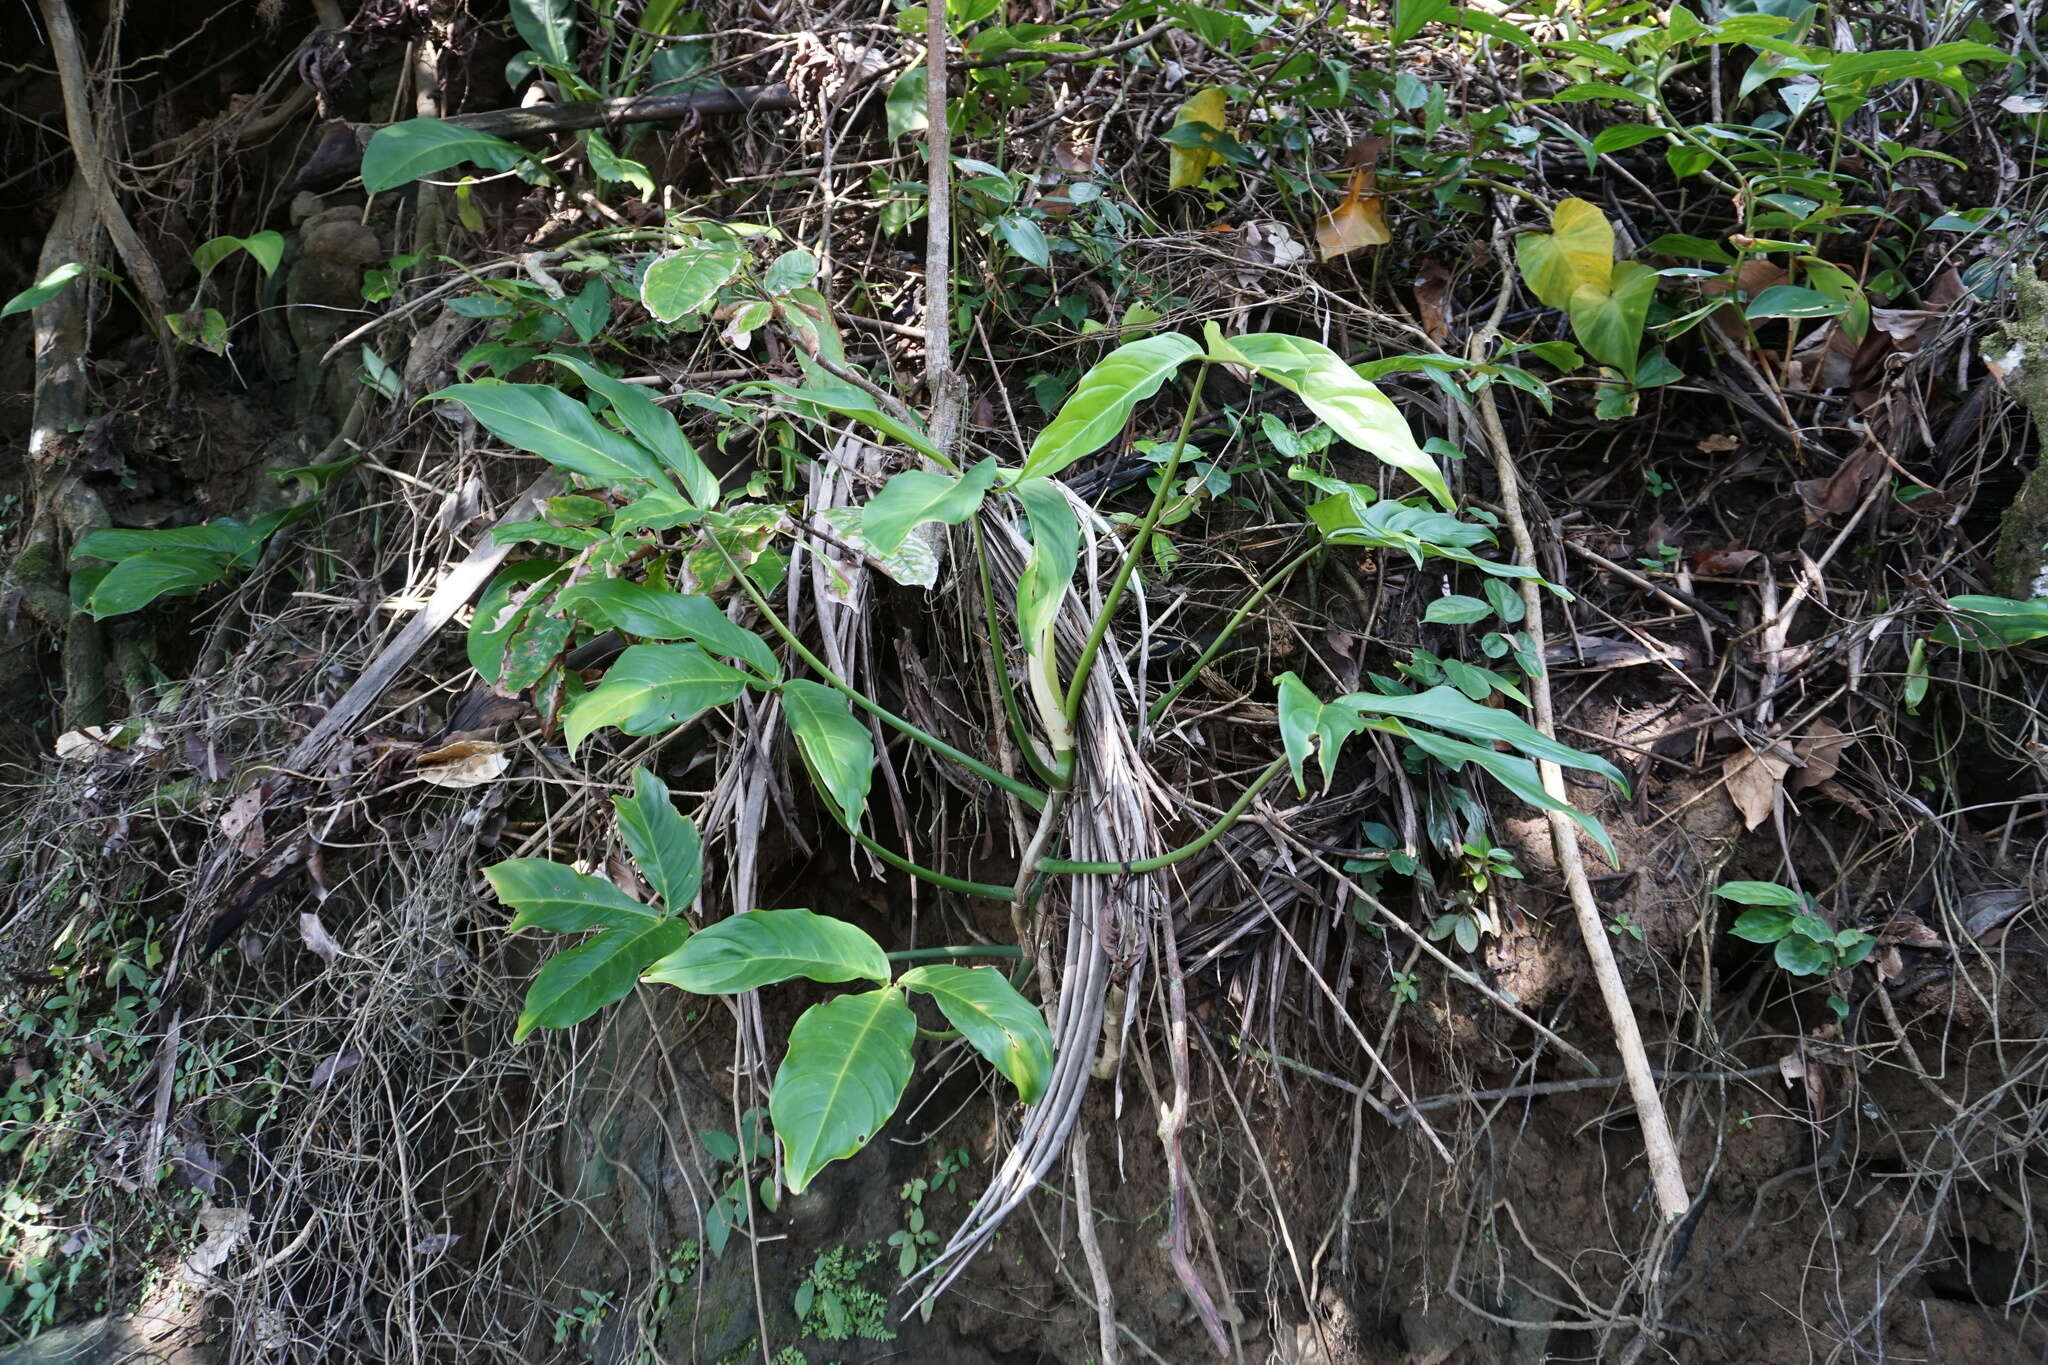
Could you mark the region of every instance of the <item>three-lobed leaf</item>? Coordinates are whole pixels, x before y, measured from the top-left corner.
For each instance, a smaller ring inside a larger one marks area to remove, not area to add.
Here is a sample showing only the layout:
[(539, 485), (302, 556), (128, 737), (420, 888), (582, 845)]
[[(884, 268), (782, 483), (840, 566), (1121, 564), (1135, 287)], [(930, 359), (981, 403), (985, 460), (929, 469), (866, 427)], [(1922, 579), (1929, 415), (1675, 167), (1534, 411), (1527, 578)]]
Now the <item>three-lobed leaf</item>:
[(873, 739), (868, 726), (852, 714), (847, 698), (829, 686), (805, 680), (790, 680), (780, 688), (783, 711), (814, 783), (830, 803), (836, 818), (849, 830), (858, 827), (870, 789), (875, 762)]
[(678, 951), (648, 968), (644, 978), (697, 994), (733, 994), (799, 978), (829, 983), (863, 980), (888, 983), (891, 973), (887, 956), (871, 936), (850, 923), (803, 909), (748, 910), (701, 930)]
[(572, 755), (583, 739), (600, 727), (613, 726), (634, 736), (657, 734), (681, 725), (707, 710), (734, 701), (748, 686), (748, 676), (716, 660), (696, 643), (635, 645), (625, 650), (597, 686), (569, 704), (562, 717), (565, 740)]
[(1284, 748), (1299, 794), (1306, 796), (1305, 762), (1312, 751), (1319, 752), (1325, 788), (1334, 780), (1336, 766), (1343, 743), (1365, 727), (1357, 711), (1337, 704), (1325, 704), (1291, 671), (1278, 678), (1278, 721)]
[(791, 1030), (786, 1054), (774, 1080), (770, 1106), (772, 1122), (785, 1152), (784, 1177), (792, 1194), (801, 1194), (827, 1163), (855, 1154), (871, 1140), (896, 1110), (912, 1071), (916, 1018), (899, 989), (888, 985), (875, 991), (842, 995), (807, 1009)]
[(998, 970), (988, 967), (966, 968), (948, 964), (929, 964), (906, 971), (897, 983), (904, 988), (929, 995), (954, 1027), (1016, 1087), (1024, 1103), (1033, 1104), (1042, 1096), (1054, 1063), (1053, 1040), (1041, 1012), (1020, 994)]

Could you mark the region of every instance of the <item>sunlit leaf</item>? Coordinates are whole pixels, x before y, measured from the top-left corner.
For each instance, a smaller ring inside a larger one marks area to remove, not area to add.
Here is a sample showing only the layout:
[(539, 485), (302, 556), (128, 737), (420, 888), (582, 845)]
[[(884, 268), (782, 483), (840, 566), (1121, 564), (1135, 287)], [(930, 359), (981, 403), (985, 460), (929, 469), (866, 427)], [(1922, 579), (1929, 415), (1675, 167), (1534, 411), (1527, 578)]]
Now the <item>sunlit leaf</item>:
[(1122, 433), (1137, 405), (1152, 397), (1174, 372), (1202, 351), (1191, 339), (1177, 333), (1163, 333), (1119, 346), (1085, 373), (1051, 423), (1041, 430), (1027, 454), (1021, 477), (1050, 476), (1108, 444)]
[(880, 946), (867, 933), (844, 921), (803, 909), (749, 910), (706, 927), (673, 954), (654, 964), (645, 973), (646, 980), (671, 985), (695, 994), (733, 994), (799, 978), (828, 983), (868, 980), (886, 984), (891, 976), (890, 963)]
[(534, 453), (591, 484), (605, 486), (664, 481), (654, 457), (631, 438), (600, 425), (585, 406), (558, 389), (543, 385), (479, 381), (446, 387), (429, 396), (429, 401), (460, 402), (486, 429), (515, 447)]
[(635, 645), (625, 650), (597, 686), (570, 703), (561, 716), (565, 739), (571, 754), (590, 733), (611, 725), (630, 735), (660, 734), (692, 719), (704, 711), (734, 701), (747, 687), (747, 676), (717, 661), (696, 643)]
[(737, 273), (745, 257), (744, 248), (736, 242), (697, 243), (665, 255), (649, 265), (642, 280), (642, 302), (651, 314), (664, 323), (673, 323), (703, 311), (720, 288)]
[(507, 171), (527, 157), (522, 147), (503, 139), (432, 118), (419, 118), (380, 128), (373, 134), (362, 158), (361, 174), (365, 190), (373, 193), (385, 191), (469, 162), (489, 171)]
[[(1210, 168), (1222, 161), (1221, 155), (1210, 148), (1195, 146), (1170, 146), (1169, 151), (1169, 190), (1177, 190), (1199, 185)], [(1189, 123), (1203, 124), (1220, 133), (1226, 130), (1227, 91), (1219, 86), (1210, 86), (1198, 92), (1181, 106), (1173, 120), (1176, 128)]]

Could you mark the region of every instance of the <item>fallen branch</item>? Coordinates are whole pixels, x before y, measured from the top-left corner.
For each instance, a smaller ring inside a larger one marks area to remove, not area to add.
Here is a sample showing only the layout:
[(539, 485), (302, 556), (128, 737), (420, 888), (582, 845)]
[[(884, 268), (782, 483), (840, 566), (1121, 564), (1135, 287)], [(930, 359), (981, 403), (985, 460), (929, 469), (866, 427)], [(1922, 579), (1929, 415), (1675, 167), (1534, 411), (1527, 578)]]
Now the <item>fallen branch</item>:
[[(674, 94), (654, 94), (486, 111), (446, 118), (447, 124), (510, 139), (521, 139), (623, 124), (679, 121), (795, 108), (797, 99), (785, 83)], [(335, 187), (358, 173), (363, 152), (373, 134), (385, 125), (336, 122), (297, 177), (298, 188), (318, 190)]]

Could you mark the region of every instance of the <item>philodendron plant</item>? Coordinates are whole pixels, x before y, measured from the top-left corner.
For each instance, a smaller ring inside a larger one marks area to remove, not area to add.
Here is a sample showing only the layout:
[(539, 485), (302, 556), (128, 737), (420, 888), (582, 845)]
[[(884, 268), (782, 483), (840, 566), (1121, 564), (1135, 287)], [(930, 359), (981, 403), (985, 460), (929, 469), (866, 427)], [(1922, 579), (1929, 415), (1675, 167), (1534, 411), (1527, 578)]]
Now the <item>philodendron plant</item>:
[(661, 782), (642, 767), (634, 769), (635, 796), (614, 799), (619, 834), (659, 905), (637, 902), (614, 883), (547, 859), (514, 858), (485, 872), (501, 899), (517, 912), (510, 929), (536, 928), (561, 933), (602, 932), (549, 958), (532, 982), (515, 1033), (520, 1040), (537, 1027), (568, 1027), (625, 996), (639, 980), (668, 984), (697, 995), (731, 995), (804, 977), (822, 983), (872, 983), (873, 988), (839, 995), (806, 1009), (794, 1025), (771, 1091), (770, 1115), (784, 1154), (783, 1177), (791, 1193), (801, 1193), (827, 1163), (858, 1153), (895, 1112), (911, 1075), (919, 1029), (906, 993), (926, 995), (964, 1039), (1007, 1077), (1027, 1104), (1041, 1096), (1054, 1059), (1051, 1037), (1042, 1016), (997, 969), (928, 962), (897, 975), (888, 956), (868, 933), (842, 920), (798, 908), (748, 911), (692, 933), (684, 912), (697, 896), (701, 874), (701, 840), (693, 822), (676, 810)]

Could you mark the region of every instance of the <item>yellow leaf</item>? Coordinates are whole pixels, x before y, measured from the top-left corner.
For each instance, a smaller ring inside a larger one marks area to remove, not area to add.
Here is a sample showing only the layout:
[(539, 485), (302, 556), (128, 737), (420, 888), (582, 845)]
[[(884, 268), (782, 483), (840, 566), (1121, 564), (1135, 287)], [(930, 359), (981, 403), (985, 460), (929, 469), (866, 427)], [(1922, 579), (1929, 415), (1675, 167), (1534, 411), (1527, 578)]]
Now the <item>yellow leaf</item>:
[[(1198, 185), (1211, 167), (1222, 161), (1220, 154), (1206, 147), (1169, 147), (1169, 190), (1176, 190)], [(1226, 114), (1227, 92), (1221, 87), (1209, 87), (1200, 91), (1181, 106), (1174, 120), (1175, 128), (1188, 123), (1201, 123), (1219, 132), (1226, 131)]]
[(1362, 248), (1387, 244), (1392, 239), (1385, 220), (1383, 201), (1379, 195), (1364, 193), (1368, 176), (1364, 169), (1352, 172), (1344, 200), (1317, 221), (1316, 233), (1321, 259), (1327, 262)]
[(1581, 199), (1566, 199), (1553, 212), (1553, 232), (1549, 234), (1526, 234), (1517, 240), (1517, 258), (1526, 282), (1538, 299), (1551, 307), (1568, 309), (1575, 294), (1584, 289), (1602, 295), (1609, 292), (1614, 260), (1614, 234), (1601, 209)]

